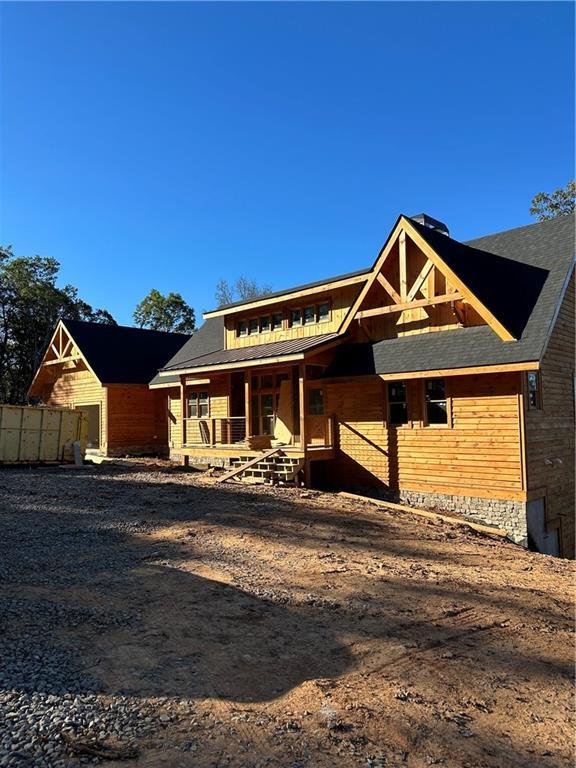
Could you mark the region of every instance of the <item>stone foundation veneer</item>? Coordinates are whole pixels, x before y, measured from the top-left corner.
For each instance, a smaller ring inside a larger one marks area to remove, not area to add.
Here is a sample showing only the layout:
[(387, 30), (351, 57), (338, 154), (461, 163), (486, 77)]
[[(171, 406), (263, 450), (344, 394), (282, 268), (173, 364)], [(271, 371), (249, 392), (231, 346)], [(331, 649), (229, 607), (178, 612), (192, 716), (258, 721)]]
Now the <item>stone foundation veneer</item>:
[(516, 543), (526, 547), (528, 542), (526, 506), (526, 502), (509, 500), (491, 499), (467, 496), (457, 496), (406, 490), (399, 491), (381, 491), (378, 495), (384, 499), (406, 504), (414, 507), (431, 509), (440, 512), (453, 512), (464, 518), (474, 522), (484, 523), (505, 529), (508, 533), (510, 539)]

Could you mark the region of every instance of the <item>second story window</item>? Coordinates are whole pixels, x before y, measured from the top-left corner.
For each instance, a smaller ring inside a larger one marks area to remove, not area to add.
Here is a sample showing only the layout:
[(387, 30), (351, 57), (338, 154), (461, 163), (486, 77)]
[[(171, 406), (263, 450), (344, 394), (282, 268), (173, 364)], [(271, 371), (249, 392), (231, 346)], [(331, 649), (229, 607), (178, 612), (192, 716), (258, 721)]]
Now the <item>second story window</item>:
[(328, 322), (330, 318), (330, 305), (327, 301), (318, 305), (318, 322)]
[(277, 313), (273, 313), (271, 317), (271, 330), (274, 331), (281, 330), (283, 323), (283, 313), (279, 312)]
[(270, 316), (264, 316), (260, 318), (260, 332), (265, 333), (269, 332), (270, 328)]
[(406, 384), (404, 381), (388, 382), (388, 423), (392, 426), (399, 426), (408, 423), (407, 392), (406, 389)]
[(311, 324), (315, 323), (316, 319), (316, 314), (314, 306), (308, 306), (304, 308), (303, 317), (303, 321), (305, 325)]
[(246, 336), (248, 333), (248, 326), (246, 321), (239, 321), (237, 328), (237, 334), (239, 337)]
[(433, 425), (437, 425), (448, 424), (448, 413), (445, 382), (445, 378), (431, 379), (425, 381), (426, 424)]
[(249, 334), (252, 335), (257, 334), (259, 330), (259, 323), (258, 318), (252, 318), (248, 321), (249, 323)]
[(302, 326), (302, 310), (298, 308), (299, 309), (292, 309), (290, 314), (291, 322), (292, 327)]

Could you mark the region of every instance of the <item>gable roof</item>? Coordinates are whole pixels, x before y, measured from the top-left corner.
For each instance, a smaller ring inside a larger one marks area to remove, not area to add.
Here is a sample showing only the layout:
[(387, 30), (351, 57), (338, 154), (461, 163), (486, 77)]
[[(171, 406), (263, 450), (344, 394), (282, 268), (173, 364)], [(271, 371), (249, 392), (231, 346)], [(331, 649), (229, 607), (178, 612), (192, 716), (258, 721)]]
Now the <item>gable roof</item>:
[[(224, 348), (224, 321), (223, 317), (208, 318), (199, 329), (177, 350), (169, 357), (168, 355), (156, 369), (179, 369), (195, 358), (204, 356)], [(156, 376), (149, 382), (151, 386), (156, 386), (161, 384), (165, 386), (170, 383), (179, 384), (179, 375), (160, 377), (155, 369)]]
[(147, 383), (161, 365), (165, 363), (189, 338), (188, 334), (164, 332), (146, 329), (73, 320), (62, 320), (63, 324), (86, 359), (97, 377), (104, 384), (124, 383), (128, 384)]
[[(486, 325), (432, 333), (417, 334), (371, 343), (345, 346), (339, 349), (333, 362), (326, 372), (327, 376), (359, 375), (365, 373), (383, 374), (471, 367), (537, 361), (542, 357), (572, 270), (575, 250), (574, 214), (483, 237), (460, 245), (454, 240), (446, 244), (442, 240), (452, 240), (441, 234), (426, 232), (427, 243), (432, 241), (431, 247), (443, 249), (444, 258), (462, 263), (466, 254), (471, 260), (464, 267), (468, 279), (482, 295), (488, 304), (506, 317), (507, 322), (514, 324), (512, 314), (517, 311), (519, 318), (515, 327), (519, 337), (515, 342), (504, 342)], [(495, 267), (501, 283), (490, 295), (491, 277), (483, 271)], [(457, 253), (454, 243), (464, 249)]]
[(517, 340), (520, 337), (548, 274), (548, 270), (537, 265), (507, 258), (492, 250), (461, 243), (438, 231), (427, 228), (414, 221), (410, 223), (450, 269), (460, 278), (465, 285)]

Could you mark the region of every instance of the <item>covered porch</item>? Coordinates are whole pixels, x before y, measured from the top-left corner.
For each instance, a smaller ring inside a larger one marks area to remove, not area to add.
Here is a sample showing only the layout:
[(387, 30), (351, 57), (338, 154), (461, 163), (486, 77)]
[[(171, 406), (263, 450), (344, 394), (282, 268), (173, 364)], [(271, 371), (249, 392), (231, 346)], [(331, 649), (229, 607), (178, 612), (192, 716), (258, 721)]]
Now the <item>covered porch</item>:
[(335, 440), (334, 418), (326, 412), (324, 387), (320, 377), (324, 368), (320, 365), (301, 362), (297, 365), (268, 365), (207, 374), (201, 377), (188, 374), (180, 375), (180, 447), (183, 455), (199, 456), (204, 455), (228, 457), (256, 455), (265, 450), (281, 446), (285, 452), (303, 457), (330, 458)]

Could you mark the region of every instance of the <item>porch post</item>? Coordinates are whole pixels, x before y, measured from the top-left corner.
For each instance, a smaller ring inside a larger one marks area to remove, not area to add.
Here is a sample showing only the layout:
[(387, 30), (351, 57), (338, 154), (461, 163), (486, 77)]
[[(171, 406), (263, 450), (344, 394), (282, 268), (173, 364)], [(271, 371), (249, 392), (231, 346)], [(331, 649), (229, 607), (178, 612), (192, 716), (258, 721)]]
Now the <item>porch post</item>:
[(245, 430), (247, 439), (252, 436), (252, 424), (251, 401), (251, 372), (249, 369), (245, 371)]
[[(185, 375), (180, 375), (180, 393), (181, 427), (181, 447), (184, 448), (186, 441), (186, 400), (185, 379)], [(189, 457), (184, 455), (183, 461), (184, 465), (188, 466)]]
[(299, 368), (299, 407), (300, 429), (300, 440), (301, 448), (305, 450), (307, 442), (306, 427), (306, 368), (304, 363), (300, 363)]

